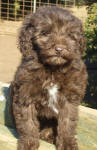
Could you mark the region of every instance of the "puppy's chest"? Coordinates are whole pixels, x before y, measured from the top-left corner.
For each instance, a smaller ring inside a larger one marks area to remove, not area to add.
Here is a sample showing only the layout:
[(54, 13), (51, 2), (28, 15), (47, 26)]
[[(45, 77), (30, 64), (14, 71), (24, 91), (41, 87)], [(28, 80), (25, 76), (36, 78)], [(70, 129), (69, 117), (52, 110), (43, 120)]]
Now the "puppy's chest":
[(48, 107), (50, 107), (54, 112), (58, 114), (58, 108), (57, 110), (58, 100), (58, 95), (59, 97), (58, 92), (58, 86), (59, 85), (56, 84), (52, 85), (53, 86), (48, 89), (48, 97), (49, 95), (48, 100)]
[(56, 84), (52, 82), (48, 83), (47, 86), (46, 84), (44, 88), (45, 90), (45, 100), (43, 104), (43, 105), (48, 107), (49, 108), (54, 112), (57, 114), (59, 113), (58, 106), (59, 92), (59, 88), (58, 84)]

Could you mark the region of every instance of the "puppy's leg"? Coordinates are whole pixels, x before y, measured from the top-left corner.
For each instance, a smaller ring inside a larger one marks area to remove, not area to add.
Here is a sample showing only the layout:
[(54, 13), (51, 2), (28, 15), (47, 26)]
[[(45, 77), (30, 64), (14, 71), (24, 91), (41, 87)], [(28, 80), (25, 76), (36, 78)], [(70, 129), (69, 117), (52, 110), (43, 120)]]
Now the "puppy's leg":
[(75, 130), (77, 125), (78, 113), (77, 107), (79, 107), (74, 105), (74, 104), (68, 102), (67, 101), (65, 105), (62, 109), (59, 115), (58, 122), (58, 130), (57, 128), (58, 135), (56, 141), (57, 150), (78, 150), (78, 145), (75, 137), (76, 133)]
[(41, 139), (53, 144), (54, 142), (54, 136), (53, 129), (51, 128), (44, 128), (42, 131), (41, 129), (40, 136)]
[(42, 119), (39, 120), (40, 126), (40, 137), (41, 139), (46, 141), (52, 144), (55, 144), (57, 131), (57, 120), (54, 118), (50, 119), (44, 118), (39, 117)]
[(37, 113), (35, 109), (34, 105), (25, 106), (21, 105), (21, 107), (19, 104), (15, 103), (13, 104), (14, 108), (14, 114), (16, 125), (17, 130), (19, 134), (18, 149), (19, 150), (34, 150), (38, 149), (39, 145), (39, 130), (38, 132), (39, 127), (37, 119)]

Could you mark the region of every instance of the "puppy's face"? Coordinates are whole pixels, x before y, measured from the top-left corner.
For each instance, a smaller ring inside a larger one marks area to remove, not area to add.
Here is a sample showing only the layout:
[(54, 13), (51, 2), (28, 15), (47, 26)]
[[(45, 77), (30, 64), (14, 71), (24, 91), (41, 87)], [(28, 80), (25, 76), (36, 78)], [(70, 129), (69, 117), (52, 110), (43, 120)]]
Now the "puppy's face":
[(72, 20), (72, 16), (69, 15), (71, 14), (67, 14), (69, 18), (69, 20), (66, 20), (65, 16), (60, 12), (56, 14), (52, 12), (48, 12), (50, 13), (44, 15), (44, 19), (43, 17), (40, 17), (40, 20), (38, 20), (34, 34), (33, 43), (35, 51), (36, 50), (38, 57), (38, 58), (43, 64), (47, 64), (55, 66), (63, 65), (68, 63), (70, 62), (77, 57), (80, 57), (82, 52), (81, 49), (82, 38), (82, 34), (81, 23), (77, 21), (74, 17)]
[(68, 35), (66, 35), (66, 33), (61, 32), (57, 30), (56, 32), (55, 28), (52, 29), (51, 27), (52, 30), (48, 32), (46, 27), (45, 30), (44, 28), (42, 32), (41, 30), (41, 33), (37, 39), (36, 38), (36, 42), (38, 49), (38, 53), (39, 57), (43, 63), (53, 65), (62, 65), (69, 62), (70, 61), (74, 58), (77, 53), (76, 46), (76, 41), (73, 39)]

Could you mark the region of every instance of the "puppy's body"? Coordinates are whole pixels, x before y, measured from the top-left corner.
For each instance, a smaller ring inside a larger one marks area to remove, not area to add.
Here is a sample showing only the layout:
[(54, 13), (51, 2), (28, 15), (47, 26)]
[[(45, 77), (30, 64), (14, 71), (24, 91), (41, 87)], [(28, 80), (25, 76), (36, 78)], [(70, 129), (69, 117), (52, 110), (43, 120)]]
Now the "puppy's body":
[[(87, 82), (87, 75), (85, 66), (81, 58), (82, 53), (84, 52), (85, 46), (82, 30), (81, 24), (79, 20), (73, 16), (67, 11), (57, 7), (41, 7), (35, 14), (28, 16), (25, 20), (19, 36), (20, 49), (23, 55), (21, 63), (17, 70), (14, 81), (12, 83), (10, 89), (10, 93), (12, 110), (16, 125), (17, 130), (20, 136), (18, 146), (18, 150), (27, 150), (34, 149), (38, 148), (39, 144), (39, 138), (50, 141), (50, 135), (46, 135), (47, 131), (45, 129), (40, 132), (40, 126), (42, 130), (46, 125), (40, 124), (44, 122), (44, 118), (48, 119), (55, 119), (52, 124), (53, 132), (51, 130), (51, 136), (52, 134), (56, 135), (55, 140), (53, 138), (51, 141), (54, 140), (56, 144), (57, 150), (78, 150), (77, 143), (75, 137), (75, 130), (78, 118), (78, 106), (84, 95)], [(55, 134), (55, 129), (57, 131)], [(49, 123), (46, 127), (49, 126)]]

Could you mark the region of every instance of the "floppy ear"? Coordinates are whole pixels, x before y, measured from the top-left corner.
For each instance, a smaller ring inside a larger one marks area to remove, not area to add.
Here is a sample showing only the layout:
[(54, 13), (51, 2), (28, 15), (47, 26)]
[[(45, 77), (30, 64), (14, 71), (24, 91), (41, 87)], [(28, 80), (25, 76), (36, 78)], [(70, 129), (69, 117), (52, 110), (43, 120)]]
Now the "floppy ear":
[(74, 33), (73, 36), (77, 43), (79, 52), (81, 56), (83, 55), (86, 49), (86, 39), (85, 38), (83, 29), (82, 24), (81, 22), (77, 22), (80, 24), (76, 25), (74, 32), (73, 30)]
[(78, 38), (79, 38), (80, 50), (81, 55), (83, 55), (86, 49), (86, 40), (84, 34), (82, 26), (80, 32), (81, 33)]
[(32, 14), (30, 15), (25, 18), (21, 28), (20, 31), (18, 39), (18, 46), (20, 50), (20, 52), (21, 52), (23, 57), (36, 57), (36, 54), (34, 50), (33, 52), (33, 47), (32, 40), (34, 35), (35, 29), (35, 24), (34, 26), (35, 18), (34, 14)]
[(83, 55), (86, 49), (86, 40), (84, 36), (83, 36), (81, 40), (81, 55)]

